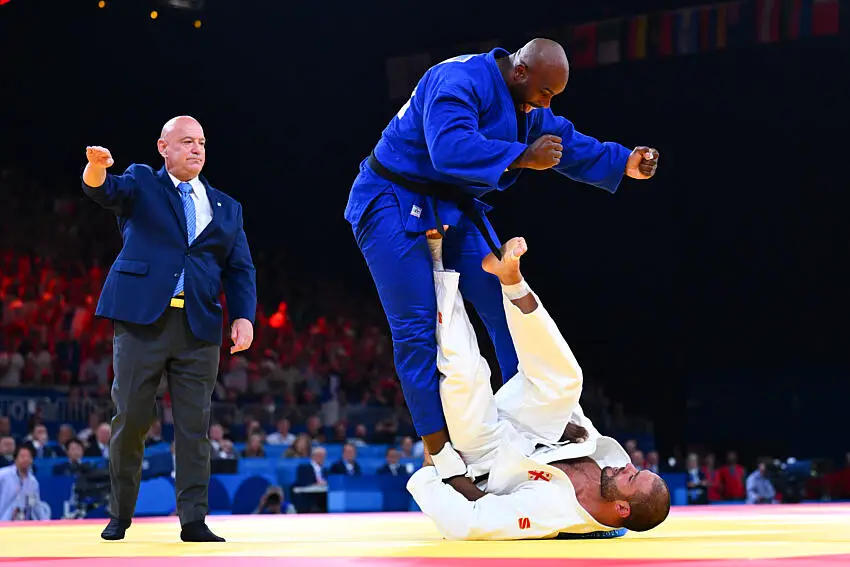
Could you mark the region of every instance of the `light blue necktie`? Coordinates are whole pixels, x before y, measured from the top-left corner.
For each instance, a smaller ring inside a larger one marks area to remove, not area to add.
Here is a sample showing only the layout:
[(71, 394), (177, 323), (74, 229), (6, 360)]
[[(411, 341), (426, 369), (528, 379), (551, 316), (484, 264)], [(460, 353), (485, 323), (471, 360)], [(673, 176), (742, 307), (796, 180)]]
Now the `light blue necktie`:
[[(187, 227), (188, 243), (191, 245), (196, 235), (196, 215), (194, 203), (191, 196), (193, 190), (191, 185), (186, 182), (181, 182), (177, 187), (180, 193), (185, 215)], [(180, 274), (174, 294), (176, 296), (184, 291), (184, 280), (185, 270)]]

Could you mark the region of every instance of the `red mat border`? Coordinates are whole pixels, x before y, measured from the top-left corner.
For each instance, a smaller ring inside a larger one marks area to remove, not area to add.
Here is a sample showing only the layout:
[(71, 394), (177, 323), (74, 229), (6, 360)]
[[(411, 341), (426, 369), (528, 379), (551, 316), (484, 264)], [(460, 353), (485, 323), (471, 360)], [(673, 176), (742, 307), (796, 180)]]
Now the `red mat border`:
[[(437, 558), (415, 557), (301, 557), (191, 556), (183, 555), (170, 557), (24, 558), (0, 558), (0, 564), (12, 565), (25, 564), (30, 567), (113, 567), (118, 562), (125, 567), (160, 567), (164, 565), (176, 567), (187, 559), (195, 558), (203, 560), (204, 567), (279, 567), (283, 565), (290, 567), (315, 567), (318, 563), (325, 567), (358, 567), (371, 564), (376, 567), (498, 567), (519, 567), (527, 563), (527, 559), (507, 558)], [(533, 559), (535, 567), (650, 567), (654, 566), (669, 567), (728, 567), (745, 563), (747, 567), (836, 567), (850, 565), (850, 554), (789, 558), (767, 559), (699, 559), (692, 560), (670, 559), (581, 559), (555, 558)]]

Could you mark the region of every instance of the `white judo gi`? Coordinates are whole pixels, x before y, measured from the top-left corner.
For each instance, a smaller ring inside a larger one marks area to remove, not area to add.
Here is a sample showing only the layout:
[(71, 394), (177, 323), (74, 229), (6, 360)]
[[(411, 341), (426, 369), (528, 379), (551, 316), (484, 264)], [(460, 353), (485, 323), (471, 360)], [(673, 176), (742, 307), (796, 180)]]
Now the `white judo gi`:
[[(466, 463), (471, 477), (489, 473), (489, 478), (477, 486), (488, 493), (473, 503), (442, 481), (434, 467), (424, 467), (410, 477), (407, 488), (423, 512), (432, 519), (445, 538), (459, 540), (501, 540), (553, 538), (559, 535), (615, 531), (619, 528), (601, 525), (579, 504), (572, 483), (563, 471), (546, 463), (589, 456), (602, 468), (627, 466), (631, 459), (616, 440), (601, 435), (579, 407), (583, 379), (581, 369), (563, 336), (537, 296), (538, 307), (527, 315), (503, 296), (509, 329), (519, 358), (519, 371), (494, 396), (490, 383), (490, 368), (481, 355), (458, 288), (459, 273), (440, 271), (434, 273), (438, 304), (438, 367), (441, 373), (440, 392), (451, 441)], [(570, 419), (588, 430), (588, 440), (582, 443), (559, 442)]]

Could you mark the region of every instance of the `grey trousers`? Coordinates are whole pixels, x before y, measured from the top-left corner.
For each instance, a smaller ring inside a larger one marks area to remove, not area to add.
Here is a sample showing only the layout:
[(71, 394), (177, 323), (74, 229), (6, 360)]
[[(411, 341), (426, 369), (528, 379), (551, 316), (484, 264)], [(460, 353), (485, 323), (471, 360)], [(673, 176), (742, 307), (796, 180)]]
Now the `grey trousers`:
[(145, 436), (156, 416), (156, 390), (166, 370), (174, 420), (175, 440), (177, 511), (181, 524), (204, 519), (208, 512), (208, 490), (210, 474), (210, 445), (207, 434), (209, 428), (211, 399), (216, 379), (220, 354), (220, 346), (197, 340), (190, 330), (184, 310), (168, 307), (160, 319), (148, 326), (115, 321), (113, 359), (115, 377), (111, 394), (117, 412), (112, 421), (112, 433), (109, 449), (109, 468), (111, 480), (110, 516), (124, 520), (133, 518), (140, 486)]

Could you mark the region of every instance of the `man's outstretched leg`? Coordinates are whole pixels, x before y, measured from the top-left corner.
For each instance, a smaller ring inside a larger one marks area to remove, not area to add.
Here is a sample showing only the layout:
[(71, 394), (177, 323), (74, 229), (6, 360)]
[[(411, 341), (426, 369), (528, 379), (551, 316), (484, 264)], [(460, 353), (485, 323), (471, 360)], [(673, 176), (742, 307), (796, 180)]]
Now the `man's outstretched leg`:
[(503, 248), (503, 257), (501, 261), (491, 254), (482, 261), (482, 269), (498, 277), (502, 286), (504, 311), (519, 360), (518, 374), (500, 389), (495, 398), (500, 418), (510, 421), (517, 430), (533, 433), (536, 437), (555, 443), (561, 441), (573, 412), (578, 406), (583, 384), (582, 371), (568, 345), (537, 295), (530, 289), (520, 270), (520, 258), (529, 250), (524, 238), (513, 238)]
[(499, 446), (505, 442), (516, 441), (519, 437), (507, 423), (499, 421), (497, 409), (490, 382), (491, 373), (487, 362), (480, 354), (476, 335), (468, 317), (459, 287), (460, 274), (452, 271), (443, 271), (440, 261), (441, 238), (437, 237), (428, 238), (435, 260), (434, 282), (438, 305), (437, 342), (438, 346), (437, 365), (440, 372), (440, 393), (444, 414), (453, 445), (462, 455), (472, 477), (488, 472), (490, 462), (494, 457)]

